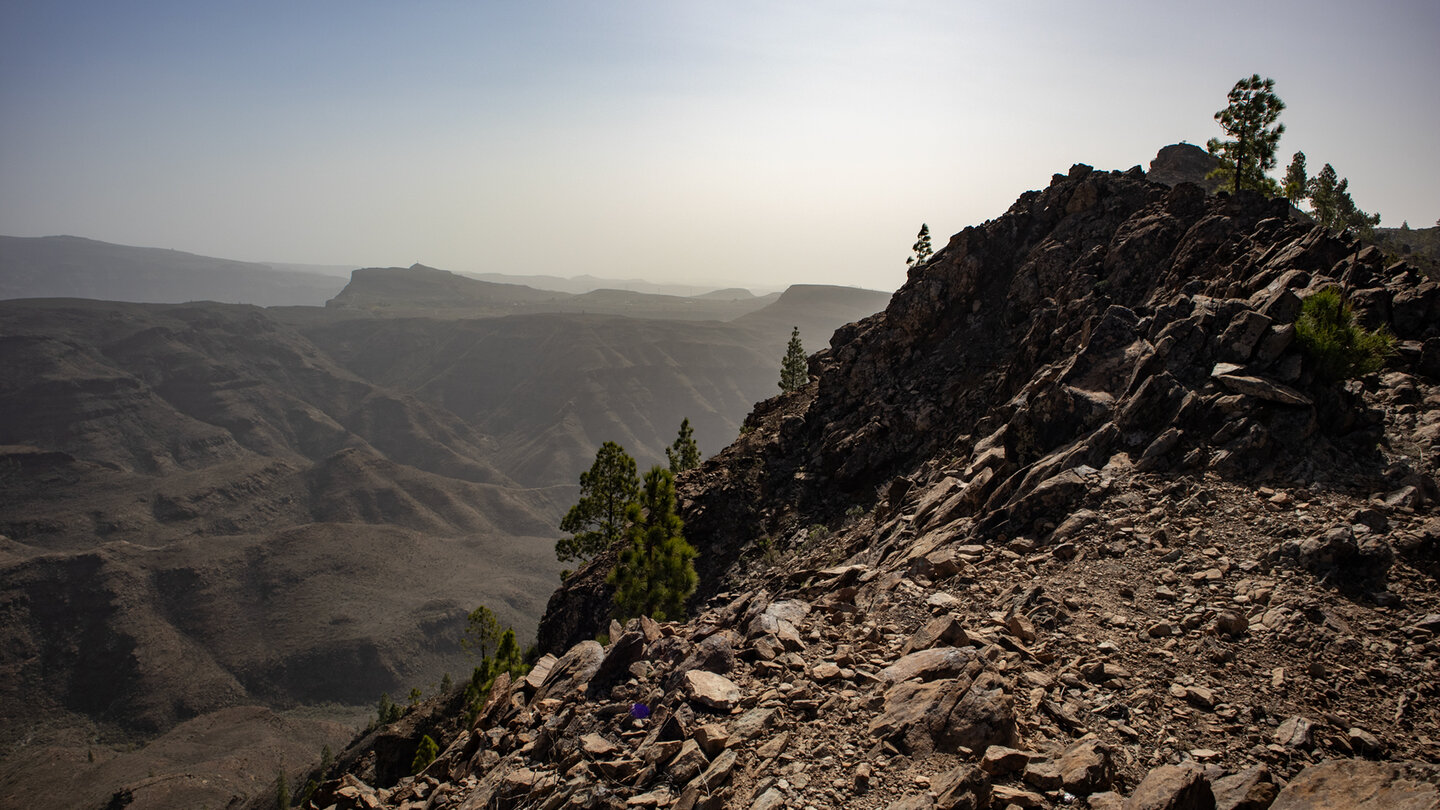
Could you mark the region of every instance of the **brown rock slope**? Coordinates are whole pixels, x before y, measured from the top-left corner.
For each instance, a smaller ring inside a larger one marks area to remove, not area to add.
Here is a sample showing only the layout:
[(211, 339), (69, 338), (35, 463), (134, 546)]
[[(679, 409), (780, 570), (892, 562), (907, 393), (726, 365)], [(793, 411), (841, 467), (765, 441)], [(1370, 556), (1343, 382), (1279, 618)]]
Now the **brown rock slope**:
[[(829, 350), (812, 357), (810, 388), (757, 405), (740, 440), (681, 481), (688, 538), (701, 550), (702, 590), (689, 623), (610, 625), (606, 648), (593, 641), (609, 608), (601, 559), (552, 596), (540, 640), (557, 655), (520, 684), (498, 683), (478, 721), (442, 738), (442, 756), (418, 777), (398, 779), (393, 761), (359, 745), (343, 780), (321, 787), (313, 807), (385, 807), (1244, 808), (1440, 806), (1437, 694), (1437, 442), (1440, 432), (1440, 297), (1415, 271), (1289, 219), (1284, 202), (1218, 196), (1078, 166), (983, 226), (963, 230), (898, 292), (885, 312), (836, 333)], [(1292, 337), (1300, 297), (1337, 282), (1347, 288), (1365, 322), (1394, 330), (1400, 346), (1384, 373), (1341, 385), (1319, 381)]]

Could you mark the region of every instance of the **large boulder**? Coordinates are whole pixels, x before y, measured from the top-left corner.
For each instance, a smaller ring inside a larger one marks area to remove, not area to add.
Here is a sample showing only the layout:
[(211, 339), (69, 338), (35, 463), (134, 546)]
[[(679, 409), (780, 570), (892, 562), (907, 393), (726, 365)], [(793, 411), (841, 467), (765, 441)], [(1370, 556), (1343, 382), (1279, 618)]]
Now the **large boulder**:
[(1308, 767), (1285, 786), (1271, 806), (1271, 810), (1440, 810), (1440, 765), (1414, 762), (1374, 762), (1363, 760), (1332, 760)]
[(886, 693), (883, 710), (870, 722), (869, 730), (875, 736), (890, 740), (904, 750), (918, 754), (933, 751), (952, 751), (961, 746), (978, 751), (993, 745), (1014, 746), (1018, 740), (1015, 715), (1010, 696), (1005, 693), (1009, 683), (993, 673), (985, 672), (973, 680), (963, 675), (953, 679), (925, 683), (912, 681), (897, 684)]
[(605, 658), (605, 651), (597, 641), (587, 640), (575, 645), (556, 662), (537, 691), (534, 700), (537, 702), (547, 698), (568, 699), (585, 689)]
[(1096, 737), (1079, 740), (1067, 748), (1061, 755), (1056, 764), (1065, 790), (1073, 794), (1084, 795), (1108, 790), (1112, 785), (1116, 776), (1111, 747)]
[(1210, 784), (1202, 770), (1192, 762), (1184, 765), (1162, 765), (1149, 772), (1124, 804), (1124, 810), (1214, 810), (1215, 800)]

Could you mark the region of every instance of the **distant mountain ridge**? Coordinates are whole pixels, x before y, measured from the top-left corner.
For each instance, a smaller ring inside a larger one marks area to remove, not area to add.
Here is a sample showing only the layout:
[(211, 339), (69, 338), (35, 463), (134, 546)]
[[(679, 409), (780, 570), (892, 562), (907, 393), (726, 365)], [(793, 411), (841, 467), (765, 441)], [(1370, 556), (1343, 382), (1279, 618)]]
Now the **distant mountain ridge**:
[(27, 237), (0, 236), (0, 300), (27, 298), (80, 298), (146, 303), (179, 303), (202, 300), (270, 306), (283, 305), (322, 305), (342, 288), (345, 280), (332, 275), (264, 264), (207, 257), (175, 250), (126, 246), (71, 236)]
[[(600, 277), (585, 274), (572, 277), (563, 277), (546, 274), (531, 275), (488, 272), (461, 272), (466, 276), (490, 282), (520, 284), (543, 290), (579, 294), (598, 289), (614, 289), (653, 294), (687, 297), (706, 297), (718, 292), (742, 291), (748, 295), (755, 295), (754, 290), (735, 286), (719, 290), (712, 286), (701, 284), (671, 283), (654, 282), (641, 279), (619, 279)], [(759, 294), (764, 295), (776, 291), (772, 289), (762, 289)], [(719, 283), (728, 285), (734, 282), (720, 281)]]
[(262, 306), (331, 306), (343, 309), (369, 309), (394, 315), (408, 308), (467, 309), (466, 315), (513, 314), (517, 305), (528, 305), (524, 311), (558, 311), (621, 314), (642, 317), (730, 320), (777, 299), (780, 291), (756, 293), (743, 287), (654, 282), (637, 279), (613, 279), (584, 275), (567, 278), (544, 274), (454, 273), (417, 263), (407, 268), (238, 261), (167, 249), (121, 245), (75, 236), (20, 237), (0, 236), (0, 300), (32, 298), (77, 298), (144, 303), (181, 303), (206, 300)]

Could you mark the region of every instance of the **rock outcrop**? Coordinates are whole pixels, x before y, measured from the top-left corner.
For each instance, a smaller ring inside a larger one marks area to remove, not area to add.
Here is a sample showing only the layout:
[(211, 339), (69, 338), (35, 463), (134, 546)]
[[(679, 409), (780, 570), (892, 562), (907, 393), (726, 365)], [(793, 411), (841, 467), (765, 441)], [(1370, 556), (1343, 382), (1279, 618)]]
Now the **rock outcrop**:
[(1201, 147), (1187, 143), (1168, 145), (1160, 150), (1150, 164), (1146, 179), (1169, 186), (1187, 183), (1198, 185), (1211, 193), (1219, 191), (1220, 181), (1206, 178), (1218, 165), (1220, 161)]
[[(425, 772), (392, 785), (362, 769), (376, 807), (1211, 808), (1337, 806), (1355, 792), (1432, 808), (1440, 732), (1440, 595), (1436, 594), (1440, 381), (1424, 359), (1440, 351), (1440, 300), (1435, 283), (1405, 265), (1292, 219), (1285, 201), (1221, 195), (1077, 165), (991, 222), (960, 232), (898, 292), (885, 312), (837, 331), (828, 349), (812, 357), (809, 387), (756, 405), (738, 442), (681, 479), (682, 510), (703, 583), (689, 623), (608, 625), (603, 559), (575, 573), (552, 599), (539, 638), (562, 661), (541, 682), (492, 692), (491, 705)], [(1381, 374), (1339, 385), (1319, 379), (1294, 338), (1302, 298), (1325, 286), (1343, 287), (1364, 323), (1393, 330), (1399, 349)]]

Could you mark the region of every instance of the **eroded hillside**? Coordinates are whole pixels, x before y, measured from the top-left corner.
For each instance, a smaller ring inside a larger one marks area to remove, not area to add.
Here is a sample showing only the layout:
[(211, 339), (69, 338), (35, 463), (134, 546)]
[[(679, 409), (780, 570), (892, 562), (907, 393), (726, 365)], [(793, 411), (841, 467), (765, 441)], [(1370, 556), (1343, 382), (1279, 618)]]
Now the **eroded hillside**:
[[(528, 641), (561, 567), (554, 557), (555, 527), (599, 441), (619, 439), (643, 459), (661, 458), (682, 418), (691, 417), (710, 449), (733, 437), (750, 403), (772, 390), (785, 333), (752, 326), (558, 314), (482, 319), (395, 319), (315, 307), (274, 310), (211, 303), (148, 305), (63, 299), (0, 303), (0, 583), (3, 728), (13, 741), (0, 756), (0, 806), (29, 794), (34, 784), (51, 783), (64, 802), (100, 801), (121, 787), (146, 786), (144, 804), (256, 795), (279, 766), (311, 759), (324, 741), (338, 748), (357, 712), (303, 713), (304, 705), (368, 705), (384, 692), (399, 696), (470, 668), (458, 645), (466, 612), (483, 603)], [(825, 332), (883, 304), (884, 295), (858, 291), (810, 313), (805, 294), (771, 306), (771, 314)], [(175, 756), (186, 737), (231, 740), (232, 757)], [(226, 729), (215, 713), (224, 712), (249, 731)]]
[(517, 486), (485, 461), (489, 440), (452, 415), (366, 382), (333, 363), (304, 338), (254, 308), (207, 305), (156, 306), (34, 301), (5, 304), (0, 419), (5, 468), (3, 516), (6, 622), (5, 720), (13, 726), (68, 712), (124, 730), (155, 734), (184, 719), (248, 700), (368, 702), (454, 657), (452, 652), (426, 649), (453, 635), (482, 592), (513, 622), (523, 622), (555, 575), (549, 537), (558, 502), (550, 492)]

